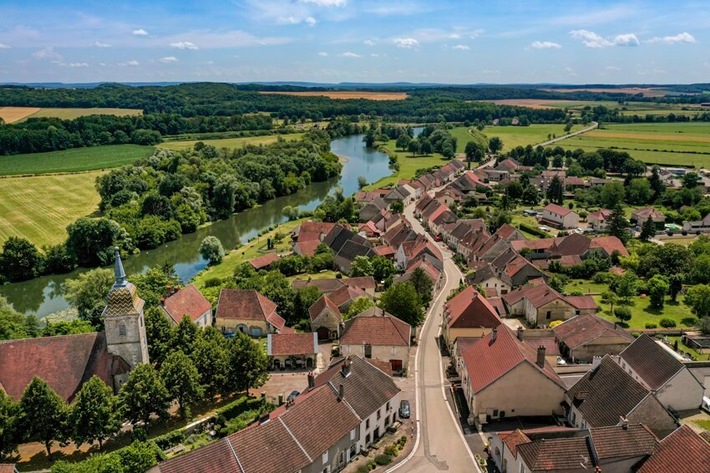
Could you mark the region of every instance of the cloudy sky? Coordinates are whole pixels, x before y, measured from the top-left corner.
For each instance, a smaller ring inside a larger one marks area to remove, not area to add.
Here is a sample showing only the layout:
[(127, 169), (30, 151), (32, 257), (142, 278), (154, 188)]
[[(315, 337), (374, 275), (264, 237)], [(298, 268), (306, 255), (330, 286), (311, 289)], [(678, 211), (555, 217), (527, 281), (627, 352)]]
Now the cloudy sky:
[(156, 0), (126, 1), (26, 0), (20, 1), (0, 0), (0, 82), (199, 81), (428, 82), (459, 83), (685, 83), (710, 81), (710, 10), (706, 2), (678, 0), (601, 1), (499, 0)]

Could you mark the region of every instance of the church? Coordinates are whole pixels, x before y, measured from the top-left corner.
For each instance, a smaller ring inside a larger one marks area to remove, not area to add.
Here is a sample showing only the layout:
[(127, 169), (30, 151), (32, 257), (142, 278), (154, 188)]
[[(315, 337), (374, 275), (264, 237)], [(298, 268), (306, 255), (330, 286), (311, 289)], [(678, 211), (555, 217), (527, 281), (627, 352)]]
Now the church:
[(141, 363), (148, 363), (149, 359), (143, 308), (144, 302), (138, 295), (135, 286), (127, 281), (118, 248), (116, 248), (114, 265), (115, 281), (107, 296), (107, 304), (103, 312), (104, 332), (16, 340), (0, 341), (0, 388), (15, 400), (19, 400), (34, 376), (41, 378), (65, 401), (72, 402), (84, 383), (95, 374), (117, 392), (127, 380), (131, 370)]

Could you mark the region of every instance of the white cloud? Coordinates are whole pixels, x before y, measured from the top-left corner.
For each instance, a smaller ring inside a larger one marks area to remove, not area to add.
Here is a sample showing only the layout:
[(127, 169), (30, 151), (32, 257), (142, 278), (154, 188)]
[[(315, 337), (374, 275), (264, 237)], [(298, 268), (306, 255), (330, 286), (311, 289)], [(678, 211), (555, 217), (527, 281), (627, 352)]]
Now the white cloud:
[(484, 74), (489, 75), (493, 75), (500, 74), (500, 72), (499, 70), (495, 70), (485, 69), (481, 71)]
[(0, 44), (0, 49), (9, 49), (12, 48), (8, 45), (1, 43)]
[(452, 49), (457, 50), (468, 50), (471, 48), (468, 46), (463, 44), (453, 45)]
[(168, 57), (163, 57), (158, 60), (160, 62), (166, 64), (174, 63), (178, 62), (178, 59), (176, 57), (172, 56), (166, 56)]
[(393, 41), (396, 46), (402, 48), (414, 48), (419, 46), (419, 41), (413, 38), (394, 38)]
[(377, 41), (372, 39), (369, 39), (364, 41), (364, 44), (368, 46), (375, 46), (377, 43)]
[(620, 71), (621, 69), (620, 67), (614, 66), (607, 66), (606, 69), (612, 71)]
[(111, 46), (111, 44), (97, 40), (92, 43), (92, 46), (98, 48), (110, 48)]
[(148, 36), (149, 33), (146, 30), (142, 29), (137, 29), (132, 31), (132, 35), (137, 36)]
[(130, 67), (134, 67), (139, 66), (139, 62), (136, 60), (129, 60), (129, 61), (117, 64), (120, 66), (125, 67), (125, 66)]
[(559, 44), (554, 42), (548, 41), (533, 41), (530, 45), (531, 48), (538, 49), (558, 49), (563, 47)]
[(375, 53), (371, 53), (370, 56), (373, 57), (379, 57), (379, 54)]
[(327, 52), (321, 52), (323, 51), (319, 52), (318, 51), (318, 56), (325, 57), (329, 56)]
[(32, 54), (32, 57), (38, 59), (56, 61), (62, 61), (62, 56), (54, 51), (53, 47), (50, 46), (37, 51)]
[(300, 3), (309, 4), (313, 4), (317, 6), (324, 7), (343, 7), (347, 4), (347, 0), (300, 0)]
[(305, 19), (305, 23), (309, 25), (310, 26), (315, 26), (317, 22), (316, 19), (311, 16), (310, 16)]
[(341, 54), (340, 55), (341, 57), (356, 58), (360, 58), (361, 56), (361, 55), (348, 51)]
[(69, 63), (68, 66), (74, 68), (85, 68), (89, 67), (88, 63), (84, 62), (72, 62), (74, 63)]
[(586, 30), (574, 30), (570, 32), (571, 38), (580, 39), (585, 46), (591, 48), (599, 48), (615, 46), (639, 46), (639, 41), (635, 34), (631, 33), (621, 34), (609, 39), (603, 37), (593, 32)]
[(577, 76), (577, 73), (570, 67), (565, 67), (565, 71), (571, 76)]
[(686, 32), (683, 32), (673, 36), (655, 37), (647, 41), (649, 43), (662, 43), (667, 44), (690, 43), (696, 43), (696, 39), (690, 34)]
[(195, 50), (200, 49), (194, 43), (187, 41), (178, 41), (180, 42), (176, 42), (170, 43), (170, 47), (171, 47), (183, 50)]

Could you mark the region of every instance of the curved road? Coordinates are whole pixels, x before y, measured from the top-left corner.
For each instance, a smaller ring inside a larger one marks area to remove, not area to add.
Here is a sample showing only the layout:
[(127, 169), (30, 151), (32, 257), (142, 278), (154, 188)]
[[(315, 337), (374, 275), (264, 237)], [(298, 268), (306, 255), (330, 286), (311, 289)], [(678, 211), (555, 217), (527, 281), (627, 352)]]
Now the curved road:
[[(388, 471), (393, 471), (402, 467), (401, 471), (418, 473), (442, 471), (455, 472), (465, 472), (480, 471), (464, 438), (458, 421), (453, 412), (445, 395), (448, 384), (443, 375), (442, 361), (437, 341), (442, 321), (442, 310), (448, 294), (459, 285), (462, 275), (453, 261), (451, 252), (436, 243), (444, 254), (444, 285), (434, 300), (420, 334), (418, 351), (415, 360), (416, 398), (416, 408), (415, 419), (418, 425), (418, 436), (411, 457)], [(404, 208), (404, 213), (415, 231), (426, 236), (433, 241), (413, 214), (415, 204), (411, 204)]]

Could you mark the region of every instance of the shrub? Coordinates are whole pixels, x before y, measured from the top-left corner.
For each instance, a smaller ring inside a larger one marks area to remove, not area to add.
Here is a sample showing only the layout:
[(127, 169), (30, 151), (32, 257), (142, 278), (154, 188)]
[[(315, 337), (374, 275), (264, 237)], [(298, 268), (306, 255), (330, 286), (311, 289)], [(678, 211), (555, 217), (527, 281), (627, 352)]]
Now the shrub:
[(389, 464), (392, 460), (391, 456), (386, 454), (382, 454), (375, 457), (375, 463), (380, 466)]
[(163, 435), (158, 437), (153, 440), (160, 449), (165, 450), (179, 444), (185, 439), (184, 430), (176, 430)]
[(398, 452), (398, 444), (395, 443), (386, 447), (384, 450), (384, 454), (392, 456), (396, 456)]
[(673, 320), (668, 318), (664, 318), (660, 320), (660, 326), (666, 328), (672, 328), (676, 327), (676, 322)]
[(219, 287), (222, 283), (222, 279), (218, 277), (212, 277), (207, 279), (206, 278), (204, 285), (206, 288), (213, 287)]
[(356, 472), (359, 473), (367, 473), (371, 470), (370, 469), (367, 465), (361, 465), (357, 467)]
[(614, 316), (621, 321), (625, 322), (626, 321), (630, 320), (632, 316), (631, 311), (632, 310), (627, 307), (618, 307), (614, 309)]
[(653, 329), (657, 328), (657, 324), (653, 323), (646, 323), (645, 326), (646, 329)]

